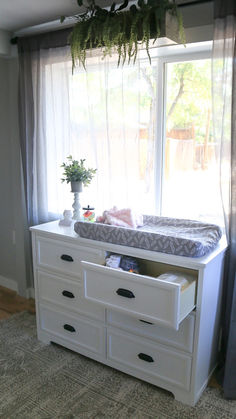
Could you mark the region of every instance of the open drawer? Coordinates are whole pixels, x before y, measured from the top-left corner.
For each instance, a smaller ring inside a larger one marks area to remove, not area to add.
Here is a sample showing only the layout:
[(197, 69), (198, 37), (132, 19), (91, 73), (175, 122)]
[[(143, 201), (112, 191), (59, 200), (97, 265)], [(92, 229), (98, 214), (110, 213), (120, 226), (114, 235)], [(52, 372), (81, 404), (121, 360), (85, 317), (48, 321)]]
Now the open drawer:
[(84, 297), (88, 300), (93, 301), (106, 307), (112, 308), (118, 311), (124, 312), (133, 316), (178, 330), (180, 322), (194, 309), (195, 305), (196, 278), (193, 276), (189, 282), (188, 286), (184, 288), (179, 284), (164, 281), (154, 277), (127, 272), (88, 262), (82, 261), (83, 273), (83, 289)]

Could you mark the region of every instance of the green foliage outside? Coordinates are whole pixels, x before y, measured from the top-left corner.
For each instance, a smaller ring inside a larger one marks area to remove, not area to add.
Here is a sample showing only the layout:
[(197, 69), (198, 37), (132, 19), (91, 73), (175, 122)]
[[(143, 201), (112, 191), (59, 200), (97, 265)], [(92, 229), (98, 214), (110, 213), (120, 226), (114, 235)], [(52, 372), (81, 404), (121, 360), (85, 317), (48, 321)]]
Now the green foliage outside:
[(200, 61), (195, 61), (179, 63), (172, 63), (168, 64), (167, 88), (167, 101), (166, 118), (168, 132), (172, 129), (185, 128), (189, 128), (193, 126), (195, 130), (195, 140), (200, 143), (203, 143), (206, 133), (207, 124), (210, 124), (210, 134), (209, 141), (212, 141), (213, 135), (210, 122), (211, 108), (211, 75), (210, 60), (198, 60)]
[[(92, 108), (93, 119), (96, 124), (96, 129), (103, 131), (107, 105), (109, 110), (109, 125), (110, 129), (120, 124), (121, 120), (128, 126), (138, 122), (148, 130), (156, 121), (156, 91), (158, 87), (156, 83), (157, 73), (157, 68), (154, 60), (152, 67), (146, 63), (140, 67), (126, 66), (118, 70), (115, 65), (109, 72), (109, 76), (106, 82), (104, 73), (98, 68), (91, 69), (88, 73), (80, 72), (71, 77), (73, 91), (80, 91), (80, 102), (75, 95), (71, 110), (71, 115), (75, 125), (79, 120), (80, 127), (89, 125), (88, 114), (88, 107)], [(194, 60), (196, 61), (171, 63), (167, 63), (167, 85), (166, 118), (167, 131), (194, 127), (196, 143), (204, 143), (208, 125), (209, 131), (208, 142), (213, 142), (213, 136), (211, 118), (211, 65), (210, 60)], [(151, 130), (147, 135), (150, 140)]]

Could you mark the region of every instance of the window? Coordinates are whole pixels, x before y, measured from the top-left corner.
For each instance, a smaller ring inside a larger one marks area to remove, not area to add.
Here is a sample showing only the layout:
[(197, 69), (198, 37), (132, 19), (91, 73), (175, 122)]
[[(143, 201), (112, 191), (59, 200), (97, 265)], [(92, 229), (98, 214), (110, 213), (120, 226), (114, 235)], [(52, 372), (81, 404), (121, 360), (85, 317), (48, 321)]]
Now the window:
[(200, 219), (219, 223), (221, 205), (218, 180), (217, 147), (213, 137), (211, 95), (211, 60), (207, 58), (188, 61), (166, 63), (165, 68), (166, 80), (165, 123), (165, 152), (162, 199), (162, 213), (171, 217)]
[(217, 151), (213, 139), (211, 116), (211, 77), (209, 52), (188, 53), (171, 56), (169, 47), (167, 56), (163, 55), (164, 48), (152, 52), (153, 57), (151, 66), (143, 53), (135, 65), (124, 66), (118, 69), (115, 59), (102, 60), (95, 57), (88, 60), (87, 73), (78, 67), (72, 77), (71, 70), (71, 63), (59, 61), (45, 66), (46, 106), (46, 132), (48, 195), (49, 212), (62, 213), (66, 207), (70, 208), (73, 198), (68, 185), (60, 184), (61, 172), (60, 165), (70, 153), (76, 159), (85, 158), (88, 165), (98, 169), (97, 174), (91, 185), (81, 195), (82, 206), (94, 205), (98, 214), (114, 205), (121, 207), (129, 206), (143, 213), (220, 222), (221, 208), (218, 190), (216, 157)]

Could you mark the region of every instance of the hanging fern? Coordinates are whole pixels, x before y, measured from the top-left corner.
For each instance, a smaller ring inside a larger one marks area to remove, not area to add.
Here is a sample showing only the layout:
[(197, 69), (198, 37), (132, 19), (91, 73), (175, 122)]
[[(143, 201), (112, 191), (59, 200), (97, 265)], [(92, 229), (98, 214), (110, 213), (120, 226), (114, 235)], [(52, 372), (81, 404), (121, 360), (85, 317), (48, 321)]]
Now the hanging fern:
[[(178, 24), (179, 36), (181, 42), (185, 43), (182, 16), (177, 8), (174, 0), (138, 0), (137, 5), (132, 4), (128, 11), (123, 11), (123, 9), (127, 9), (129, 0), (125, 0), (118, 8), (116, 3), (113, 3), (109, 11), (96, 5), (95, 0), (89, 0), (89, 6), (85, 6), (85, 0), (77, 0), (78, 6), (84, 6), (86, 11), (82, 14), (75, 16), (77, 22), (74, 26), (70, 37), (71, 53), (73, 70), (78, 63), (85, 68), (86, 63), (87, 49), (102, 47), (103, 56), (111, 55), (114, 50), (118, 55), (118, 65), (124, 64), (127, 60), (129, 64), (131, 60), (135, 63), (139, 44), (144, 44), (151, 63), (149, 48), (151, 39), (155, 40), (161, 36), (162, 27), (167, 11), (175, 18)], [(60, 19), (63, 21), (64, 17)]]

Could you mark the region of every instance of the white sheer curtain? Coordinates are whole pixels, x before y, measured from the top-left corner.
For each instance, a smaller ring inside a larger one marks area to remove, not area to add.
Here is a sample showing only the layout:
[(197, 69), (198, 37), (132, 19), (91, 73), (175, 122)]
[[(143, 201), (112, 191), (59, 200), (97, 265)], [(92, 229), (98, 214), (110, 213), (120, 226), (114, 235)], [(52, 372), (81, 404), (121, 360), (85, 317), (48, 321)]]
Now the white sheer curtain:
[(129, 206), (144, 213), (155, 213), (154, 157), (155, 153), (155, 122), (154, 118), (156, 103), (156, 66), (154, 60), (152, 67), (145, 60), (138, 60), (135, 66), (131, 65), (117, 68), (117, 56), (104, 60), (96, 56), (88, 59), (86, 72), (78, 67), (73, 75), (69, 47), (40, 50), (40, 56), (36, 52), (33, 61), (33, 83), (35, 126), (34, 136), (33, 181), (33, 205), (34, 223), (45, 221), (62, 214), (63, 210), (71, 208), (73, 197), (70, 191), (70, 185), (61, 182), (62, 172), (61, 165), (70, 154), (76, 159), (85, 158), (89, 167), (97, 168), (97, 174), (89, 187), (85, 188), (81, 196), (82, 206), (95, 206), (97, 214), (114, 205), (121, 207)]
[(221, 195), (224, 213), (226, 235), (229, 240), (231, 204), (231, 171), (232, 167), (231, 163), (232, 135), (231, 131), (232, 125), (232, 94), (233, 72), (234, 49), (235, 39), (235, 17), (233, 15), (225, 17), (225, 19), (219, 18), (215, 20), (214, 40), (213, 44), (212, 67), (212, 84), (213, 88), (212, 92), (213, 104), (213, 127), (215, 140), (218, 144), (219, 156), (218, 156), (220, 168), (220, 183)]

